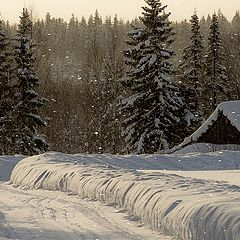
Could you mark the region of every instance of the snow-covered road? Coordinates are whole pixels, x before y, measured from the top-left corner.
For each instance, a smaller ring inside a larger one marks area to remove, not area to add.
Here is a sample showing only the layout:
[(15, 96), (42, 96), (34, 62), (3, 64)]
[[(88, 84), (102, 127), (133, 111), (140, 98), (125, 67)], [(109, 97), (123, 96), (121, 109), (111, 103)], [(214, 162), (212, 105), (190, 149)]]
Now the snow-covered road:
[(35, 239), (44, 240), (107, 240), (153, 240), (157, 239), (164, 240), (168, 240), (173, 238), (163, 236), (146, 228), (135, 221), (130, 221), (125, 213), (112, 207), (104, 205), (98, 202), (90, 202), (71, 195), (67, 195), (66, 193), (40, 190), (36, 191), (29, 190), (25, 191), (13, 188), (1, 182), (0, 187), (0, 240), (12, 239), (25, 240)]

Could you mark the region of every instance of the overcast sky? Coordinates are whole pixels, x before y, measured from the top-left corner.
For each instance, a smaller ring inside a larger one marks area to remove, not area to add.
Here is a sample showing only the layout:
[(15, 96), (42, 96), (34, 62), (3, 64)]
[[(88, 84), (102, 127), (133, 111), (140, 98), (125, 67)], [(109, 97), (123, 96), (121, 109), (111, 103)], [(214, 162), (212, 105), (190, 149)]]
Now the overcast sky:
[[(61, 17), (68, 20), (73, 12), (79, 19), (83, 16), (87, 17), (97, 9), (102, 16), (118, 14), (119, 18), (128, 19), (133, 19), (139, 16), (142, 12), (141, 7), (145, 5), (144, 0), (24, 0), (0, 0), (0, 10), (2, 18), (11, 22), (17, 22), (25, 1), (25, 6), (33, 8), (36, 16), (40, 18), (44, 18), (46, 12), (50, 12), (53, 17)], [(199, 16), (211, 14), (221, 8), (223, 13), (230, 19), (232, 18), (236, 10), (240, 8), (240, 0), (163, 0), (162, 3), (168, 5), (167, 10), (171, 12), (171, 20), (175, 21), (176, 20), (189, 19), (193, 12), (195, 6), (196, 6)]]

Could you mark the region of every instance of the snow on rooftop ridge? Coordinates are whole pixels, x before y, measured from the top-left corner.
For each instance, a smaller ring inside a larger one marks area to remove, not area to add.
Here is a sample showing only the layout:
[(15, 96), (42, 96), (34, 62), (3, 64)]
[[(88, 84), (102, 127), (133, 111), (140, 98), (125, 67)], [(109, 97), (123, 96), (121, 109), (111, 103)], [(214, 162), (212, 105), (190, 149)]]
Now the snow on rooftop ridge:
[(179, 148), (181, 148), (187, 145), (192, 142), (197, 142), (197, 141), (202, 134), (206, 132), (213, 123), (214, 122), (218, 119), (220, 113), (221, 113), (230, 120), (231, 124), (235, 127), (240, 131), (240, 101), (227, 101), (220, 104), (219, 104), (215, 110), (205, 122), (190, 136), (186, 138), (185, 139), (179, 146)]

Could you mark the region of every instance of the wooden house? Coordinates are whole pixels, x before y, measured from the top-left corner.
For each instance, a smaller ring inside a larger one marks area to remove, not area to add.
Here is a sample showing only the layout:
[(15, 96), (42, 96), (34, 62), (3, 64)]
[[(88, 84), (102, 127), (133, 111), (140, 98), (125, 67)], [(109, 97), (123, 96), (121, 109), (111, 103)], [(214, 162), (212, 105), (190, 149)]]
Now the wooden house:
[(178, 147), (182, 148), (189, 145), (199, 143), (209, 143), (219, 145), (240, 145), (240, 101), (227, 101), (229, 102), (224, 102), (220, 104), (212, 114), (193, 134), (185, 139)]

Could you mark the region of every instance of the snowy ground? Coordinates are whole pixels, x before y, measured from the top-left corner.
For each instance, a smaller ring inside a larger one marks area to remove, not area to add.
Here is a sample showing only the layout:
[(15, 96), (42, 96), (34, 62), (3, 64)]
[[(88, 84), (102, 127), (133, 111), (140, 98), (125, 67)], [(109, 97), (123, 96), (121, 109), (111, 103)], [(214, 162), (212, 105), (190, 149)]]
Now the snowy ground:
[(0, 183), (0, 240), (14, 239), (25, 240), (37, 239), (42, 240), (105, 240), (144, 240), (169, 240), (173, 238), (163, 236), (144, 227), (140, 227), (138, 222), (129, 221), (126, 214), (111, 207), (102, 204), (98, 202), (85, 201), (75, 196), (68, 195), (65, 193), (39, 190), (37, 191), (22, 191)]
[(170, 240), (175, 238), (166, 236), (156, 231), (152, 231), (141, 223), (127, 214), (124, 210), (111, 207), (97, 201), (87, 201), (67, 193), (52, 191), (36, 190), (30, 190), (26, 191), (14, 188), (6, 183), (10, 178), (13, 167), (24, 157), (18, 156), (0, 156), (0, 240), (14, 239), (23, 240), (37, 239), (42, 240), (109, 240)]
[[(219, 240), (240, 240), (240, 196), (239, 171), (234, 169), (238, 168), (240, 161), (240, 152), (221, 151), (209, 153), (195, 153), (163, 155), (125, 156), (99, 155), (69, 155), (52, 152), (22, 160), (13, 171), (11, 179), (12, 185), (0, 184), (0, 240), (7, 239), (83, 239), (104, 240), (125, 239), (129, 240), (140, 239), (148, 239)], [(0, 157), (0, 175), (4, 172), (4, 181), (10, 174), (6, 171), (11, 171), (6, 162), (12, 160), (12, 166), (18, 162), (21, 157)], [(160, 234), (150, 231), (146, 226), (153, 228)], [(162, 236), (162, 232), (173, 236), (173, 238)], [(193, 171), (178, 171), (180, 170), (195, 170)], [(7, 167), (5, 172), (3, 166)]]
[(155, 173), (153, 172), (168, 174), (174, 174), (185, 177), (189, 177), (197, 179), (213, 180), (220, 181), (224, 181), (227, 183), (240, 186), (240, 170), (235, 170), (215, 171), (178, 171), (158, 170), (142, 170), (142, 172), (149, 173)]
[[(88, 165), (90, 164), (114, 166), (116, 167), (128, 169), (149, 170), (169, 170), (184, 171), (227, 170), (231, 170), (240, 169), (240, 152), (236, 151), (217, 151), (219, 152), (197, 153), (199, 152), (191, 153), (170, 154), (162, 155), (95, 155), (75, 154), (75, 155), (59, 153), (57, 152), (51, 152), (41, 155), (38, 159), (48, 159), (53, 162), (61, 163), (78, 164), (84, 164)], [(18, 159), (13, 161), (15, 162), (20, 161)]]

